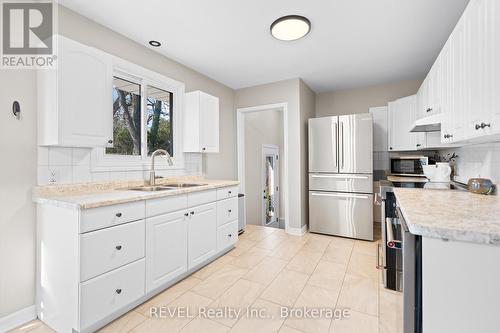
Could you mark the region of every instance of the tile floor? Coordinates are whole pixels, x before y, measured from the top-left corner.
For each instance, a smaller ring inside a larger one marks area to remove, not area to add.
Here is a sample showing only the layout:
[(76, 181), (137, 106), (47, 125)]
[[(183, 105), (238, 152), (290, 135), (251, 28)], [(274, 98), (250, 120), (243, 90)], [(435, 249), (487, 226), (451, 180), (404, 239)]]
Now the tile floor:
[[(400, 323), (401, 294), (385, 290), (381, 282), (381, 276), (375, 268), (377, 242), (367, 242), (307, 233), (302, 237), (287, 235), (283, 230), (249, 225), (234, 249), (227, 254), (101, 329), (103, 333), (203, 332), (222, 332), (339, 333), (387, 333), (398, 332), (397, 328)], [(281, 318), (280, 310), (283, 305), (292, 309), (311, 308), (332, 308), (349, 309), (351, 318), (339, 320), (323, 317), (316, 319)], [(243, 314), (208, 319), (200, 313), (201, 309), (226, 307), (237, 309), (264, 309), (267, 315), (272, 314), (274, 318), (258, 319)], [(191, 317), (187, 318), (170, 313), (170, 317), (159, 319), (150, 316), (150, 307), (164, 307), (170, 309), (187, 309)], [(11, 332), (45, 333), (53, 331), (38, 321), (33, 321)]]

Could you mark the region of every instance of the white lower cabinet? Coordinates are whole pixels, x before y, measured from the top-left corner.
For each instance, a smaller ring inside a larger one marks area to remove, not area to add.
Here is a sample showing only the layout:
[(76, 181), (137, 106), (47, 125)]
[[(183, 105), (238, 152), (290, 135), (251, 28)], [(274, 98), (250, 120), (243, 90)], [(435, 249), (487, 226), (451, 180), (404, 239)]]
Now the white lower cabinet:
[(146, 289), (148, 292), (158, 288), (181, 275), (187, 271), (187, 222), (186, 211), (182, 210), (169, 214), (148, 218), (146, 222)]
[(231, 249), (238, 239), (237, 186), (176, 195), (91, 209), (80, 209), (48, 204), (37, 204), (37, 289), (36, 302), (38, 318), (58, 333), (94, 332), (133, 308)]
[(143, 296), (145, 292), (144, 285), (144, 277), (145, 261), (142, 259), (80, 284), (80, 322), (81, 330), (83, 330), (116, 311)]
[(211, 203), (191, 208), (189, 213), (188, 230), (188, 268), (190, 269), (199, 265), (214, 255), (217, 251), (217, 238), (216, 234), (217, 226), (217, 203)]

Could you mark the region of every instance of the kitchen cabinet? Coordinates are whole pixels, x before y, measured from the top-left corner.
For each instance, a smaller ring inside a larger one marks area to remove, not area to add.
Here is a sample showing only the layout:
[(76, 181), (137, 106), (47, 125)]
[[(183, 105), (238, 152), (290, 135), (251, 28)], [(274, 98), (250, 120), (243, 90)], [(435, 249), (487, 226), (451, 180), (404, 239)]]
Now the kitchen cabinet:
[(146, 290), (151, 291), (178, 277), (187, 271), (187, 233), (188, 214), (187, 210), (183, 210), (172, 213), (158, 216), (147, 219), (146, 229)]
[(210, 203), (204, 205), (198, 206), (190, 209), (189, 215), (188, 228), (188, 268), (191, 269), (201, 264), (215, 254), (217, 250), (217, 203)]
[(210, 95), (202, 91), (186, 92), (185, 102), (184, 123), (184, 152), (215, 153), (219, 152), (219, 98)]
[(410, 132), (414, 122), (417, 118), (417, 95), (412, 95), (388, 103), (388, 141), (389, 151), (413, 151), (421, 149), (425, 146), (425, 135), (422, 133), (416, 133)]
[(388, 151), (388, 106), (383, 107), (373, 107), (369, 109), (369, 113), (372, 114), (373, 120), (373, 152), (384, 152)]
[(37, 204), (37, 271), (36, 304), (38, 317), (57, 332), (89, 332), (97, 330), (230, 250), (238, 240), (238, 223), (237, 186), (223, 186), (215, 189), (196, 191), (88, 209), (42, 201)]
[(61, 36), (55, 36), (58, 47), (57, 69), (37, 70), (38, 108), (38, 143), (42, 146), (96, 147), (103, 147), (109, 144), (113, 137), (112, 114), (112, 57), (108, 54)]

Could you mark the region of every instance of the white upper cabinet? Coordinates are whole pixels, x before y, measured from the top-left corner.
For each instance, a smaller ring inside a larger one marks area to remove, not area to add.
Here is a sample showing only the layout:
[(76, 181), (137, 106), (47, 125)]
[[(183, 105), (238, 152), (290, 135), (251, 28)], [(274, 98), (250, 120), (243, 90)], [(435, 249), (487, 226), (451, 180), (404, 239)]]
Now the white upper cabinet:
[(57, 36), (58, 54), (57, 69), (41, 70), (37, 71), (38, 101), (38, 129), (39, 145), (54, 146), (87, 147), (105, 147), (112, 138), (112, 107), (112, 61), (110, 55), (61, 36)]
[(425, 148), (425, 135), (422, 133), (416, 133), (410, 132), (414, 122), (417, 118), (417, 95), (414, 95), (405, 97), (392, 102), (388, 103), (388, 139), (389, 151), (412, 151)]
[(185, 103), (184, 126), (184, 152), (190, 152), (214, 153), (219, 152), (219, 98), (210, 95), (201, 91), (186, 93)]

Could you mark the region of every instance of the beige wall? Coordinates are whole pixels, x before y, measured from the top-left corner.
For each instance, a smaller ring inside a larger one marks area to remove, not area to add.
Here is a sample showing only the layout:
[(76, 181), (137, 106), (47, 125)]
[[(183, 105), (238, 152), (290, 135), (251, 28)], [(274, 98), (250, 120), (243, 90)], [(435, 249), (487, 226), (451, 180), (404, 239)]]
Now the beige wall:
[(410, 80), (393, 83), (378, 85), (363, 88), (321, 93), (317, 94), (316, 99), (316, 117), (320, 117), (336, 115), (363, 113), (368, 112), (368, 107), (384, 106), (389, 102), (399, 98), (415, 94), (417, 92), (422, 80)]
[[(280, 110), (268, 110), (256, 112), (246, 113), (244, 117), (245, 121), (245, 186), (246, 219), (248, 224), (262, 225), (262, 180), (262, 146), (265, 144), (271, 144), (279, 147), (279, 156), (283, 156), (284, 141), (283, 138), (283, 112)], [(285, 204), (283, 196), (284, 192), (280, 190), (279, 209), (279, 217), (284, 219), (284, 208)], [(283, 176), (281, 163), (278, 163), (279, 167), (279, 177), (280, 181), (284, 180)]]
[[(35, 207), (31, 200), (31, 191), (36, 182), (36, 95), (35, 72), (27, 70), (0, 70), (0, 125), (0, 150), (2, 154), (2, 159), (0, 177), (0, 318), (10, 313), (34, 304), (35, 272)], [(10, 111), (14, 100), (19, 101), (22, 113), (21, 119), (17, 120)]]
[(64, 7), (60, 6), (59, 13), (59, 31), (63, 35), (87, 45), (92, 46), (159, 73), (178, 81), (185, 83), (187, 92), (195, 90), (201, 90), (215, 96), (219, 97), (220, 103), (220, 153), (204, 155), (203, 172), (208, 178), (229, 179), (237, 179), (236, 146), (236, 120), (233, 105), (234, 90), (195, 71), (121, 35)]

